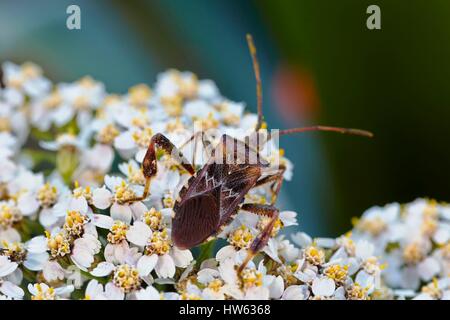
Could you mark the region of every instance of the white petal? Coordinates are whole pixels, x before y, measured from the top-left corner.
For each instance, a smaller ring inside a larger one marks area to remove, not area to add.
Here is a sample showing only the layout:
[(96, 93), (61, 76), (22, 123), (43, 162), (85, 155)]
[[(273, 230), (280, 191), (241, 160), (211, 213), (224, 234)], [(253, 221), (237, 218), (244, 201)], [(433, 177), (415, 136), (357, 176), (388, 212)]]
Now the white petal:
[(133, 219), (136, 220), (140, 220), (146, 211), (148, 211), (148, 208), (140, 201), (138, 202), (136, 202), (130, 205), (132, 213), (133, 213)]
[(48, 228), (54, 224), (58, 221), (58, 217), (54, 214), (52, 208), (45, 208), (43, 209), (42, 209), (39, 215), (39, 221), (44, 227)]
[(0, 279), (1, 277), (5, 277), (8, 275), (12, 273), (17, 269), (18, 265), (16, 262), (11, 262), (4, 256), (3, 256), (5, 259), (0, 260)]
[(297, 225), (297, 218), (296, 220), (297, 213), (293, 211), (284, 211), (280, 212), (280, 218), (283, 223), (284, 227), (292, 226), (293, 225)]
[(110, 191), (104, 187), (102, 188), (98, 188), (93, 191), (93, 198), (92, 198), (94, 206), (100, 209), (104, 209), (108, 208), (111, 204), (112, 195)]
[(148, 225), (140, 221), (136, 221), (129, 229), (127, 232), (127, 240), (134, 244), (138, 245), (139, 246), (144, 246), (147, 244), (148, 240), (151, 236), (152, 232)]
[(312, 292), (313, 292), (315, 296), (319, 296), (326, 297), (330, 296), (334, 293), (335, 289), (335, 282), (331, 279), (327, 277), (322, 277), (324, 278), (317, 278), (313, 281), (312, 288)]
[(108, 262), (100, 262), (91, 272), (91, 274), (96, 277), (103, 277), (109, 275), (114, 269), (115, 268), (113, 264)]
[(235, 248), (233, 246), (229, 245), (221, 248), (216, 254), (216, 260), (220, 262), (224, 261), (229, 258), (235, 259), (234, 258), (237, 252)]
[(419, 264), (417, 268), (418, 268), (418, 272), (422, 280), (426, 282), (430, 281), (435, 275), (439, 273), (440, 269), (440, 267), (439, 263), (436, 259), (432, 257), (428, 257)]
[(131, 222), (132, 218), (132, 212), (130, 206), (126, 205), (119, 205), (119, 204), (115, 202), (112, 206), (110, 210), (110, 214), (113, 219), (122, 221), (128, 224)]
[(34, 271), (38, 271), (42, 270), (45, 264), (48, 260), (49, 256), (47, 252), (42, 252), (44, 253), (38, 253), (28, 254), (25, 261), (24, 262), (24, 266), (28, 269)]
[(109, 216), (101, 214), (93, 214), (92, 217), (92, 221), (95, 226), (104, 229), (108, 229), (108, 230), (113, 226), (114, 222), (114, 220)]
[(0, 286), (0, 292), (5, 295), (11, 298), (16, 299), (22, 299), (24, 295), (24, 291), (18, 286), (8, 281), (4, 281)]
[(65, 275), (64, 270), (57, 261), (49, 261), (43, 265), (43, 275), (45, 279), (49, 282), (55, 281), (58, 280), (63, 280)]
[[(375, 279), (373, 278), (375, 277), (362, 270), (356, 275), (355, 282), (357, 283), (363, 288), (373, 289), (374, 281)], [(369, 293), (371, 293), (370, 290)]]
[(155, 270), (158, 276), (162, 278), (167, 278), (172, 277), (175, 275), (175, 271), (176, 271), (174, 262), (172, 258), (167, 254), (159, 257), (157, 265), (155, 266)]
[(193, 258), (192, 254), (190, 250), (181, 250), (175, 247), (173, 247), (171, 253), (172, 259), (173, 257), (174, 262), (177, 267), (185, 268), (190, 264), (193, 259)]
[(310, 236), (303, 232), (299, 232), (297, 233), (292, 235), (292, 237), (291, 237), (293, 242), (303, 248), (307, 247), (307, 246), (311, 245), (312, 241), (312, 239)]
[(335, 245), (335, 239), (329, 238), (315, 238), (315, 242), (317, 246), (328, 249), (329, 248), (333, 248)]
[(124, 294), (122, 290), (110, 282), (111, 283), (107, 283), (105, 287), (105, 294), (108, 300), (123, 300), (125, 295)]
[(150, 256), (144, 255), (138, 260), (137, 265), (137, 270), (139, 271), (139, 275), (143, 277), (148, 276), (150, 273), (155, 267), (158, 261), (158, 255), (154, 254)]
[(85, 198), (83, 197), (79, 197), (77, 198), (71, 198), (71, 199), (69, 203), (69, 210), (78, 211), (85, 214), (88, 212), (88, 204)]
[(29, 193), (27, 193), (19, 197), (18, 203), (18, 207), (22, 213), (23, 215), (28, 216), (33, 214), (37, 211), (39, 207), (39, 203), (33, 194)]
[(146, 289), (142, 289), (136, 292), (136, 298), (139, 300), (160, 300), (160, 295), (158, 291), (152, 286), (148, 286)]
[(38, 236), (33, 238), (26, 243), (27, 250), (32, 253), (41, 253), (46, 252), (48, 248), (47, 245), (47, 238), (44, 236)]
[(306, 300), (309, 296), (309, 290), (307, 286), (303, 285), (293, 285), (286, 288), (286, 289), (281, 298), (283, 300)]
[(277, 299), (279, 299), (283, 293), (284, 289), (284, 282), (282, 277), (280, 276), (276, 276), (272, 281), (269, 287), (270, 293), (270, 298)]
[(361, 240), (361, 241), (356, 242), (355, 249), (355, 253), (356, 257), (361, 258), (359, 259), (365, 260), (370, 257), (373, 256), (374, 250), (374, 245), (371, 243), (365, 240)]

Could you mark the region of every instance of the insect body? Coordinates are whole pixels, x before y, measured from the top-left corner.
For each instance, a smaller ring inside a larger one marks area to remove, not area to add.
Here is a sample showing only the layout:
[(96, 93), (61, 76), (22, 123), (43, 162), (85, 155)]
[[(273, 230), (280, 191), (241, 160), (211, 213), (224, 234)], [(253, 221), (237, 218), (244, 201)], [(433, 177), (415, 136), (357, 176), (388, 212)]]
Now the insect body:
[[(192, 176), (181, 190), (173, 208), (175, 214), (172, 225), (172, 239), (177, 248), (188, 249), (194, 247), (206, 241), (221, 231), (223, 227), (230, 223), (239, 210), (249, 211), (255, 214), (269, 217), (270, 221), (253, 241), (249, 247), (247, 257), (238, 270), (239, 275), (250, 260), (266, 245), (280, 213), (274, 204), (281, 187), (285, 169), (282, 165), (274, 171), (266, 160), (260, 155), (258, 145), (253, 143), (252, 137), (246, 137), (243, 142), (226, 135), (221, 136), (220, 141), (210, 153), (210, 157), (206, 164), (196, 173), (194, 164), (189, 162), (170, 140), (161, 134), (157, 134), (152, 137), (143, 162), (142, 168), (146, 181), (143, 195), (129, 200), (129, 202), (144, 200), (149, 194), (150, 179), (157, 174), (156, 146), (168, 154), (186, 170)], [(262, 99), (260, 73), (252, 38), (248, 34), (247, 38), (253, 62), (257, 84), (258, 112), (258, 120), (255, 130), (255, 136), (259, 137), (259, 132), (262, 125)], [(252, 189), (270, 183), (272, 192), (272, 202), (266, 205), (250, 203), (243, 203), (246, 194)], [(279, 131), (279, 135), (309, 131), (329, 131), (366, 136), (373, 136), (364, 130), (319, 126), (283, 130)], [(189, 138), (191, 140), (201, 138), (205, 148), (211, 147), (205, 140), (205, 134), (201, 132)], [(270, 134), (265, 134), (266, 141), (271, 138)]]

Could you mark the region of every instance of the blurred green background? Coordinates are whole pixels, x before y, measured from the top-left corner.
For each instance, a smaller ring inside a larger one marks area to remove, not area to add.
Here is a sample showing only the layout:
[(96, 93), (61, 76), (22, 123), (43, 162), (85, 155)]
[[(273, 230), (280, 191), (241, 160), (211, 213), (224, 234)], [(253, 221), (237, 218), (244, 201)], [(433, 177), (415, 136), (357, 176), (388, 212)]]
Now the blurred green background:
[[(358, 216), (368, 207), (393, 201), (407, 202), (422, 195), (443, 200), (449, 199), (450, 152), (448, 148), (450, 105), (450, 1), (440, 0), (367, 1), (363, 0), (256, 0), (252, 1), (212, 0), (179, 0), (129, 1), (1, 0), (0, 5), (0, 61), (9, 60), (19, 63), (30, 60), (40, 64), (52, 81), (71, 81), (88, 74), (105, 83), (108, 91), (125, 92), (129, 86), (142, 82), (153, 84), (157, 73), (169, 68), (194, 71), (202, 78), (214, 79), (223, 94), (233, 100), (247, 102), (249, 109), (255, 110), (254, 76), (244, 36), (248, 31), (254, 35), (262, 68), (265, 101), (265, 117), (271, 129), (311, 124), (323, 124), (363, 128), (375, 132), (373, 140), (323, 133), (314, 133), (287, 137), (281, 142), (288, 157), (295, 163), (294, 180), (285, 184), (279, 206), (283, 209), (295, 209), (299, 214), (300, 228), (316, 235), (337, 235), (349, 229), (351, 216)], [(66, 7), (74, 3), (81, 7), (82, 30), (66, 30)], [(366, 29), (366, 7), (375, 3), (381, 7), (382, 30)]]

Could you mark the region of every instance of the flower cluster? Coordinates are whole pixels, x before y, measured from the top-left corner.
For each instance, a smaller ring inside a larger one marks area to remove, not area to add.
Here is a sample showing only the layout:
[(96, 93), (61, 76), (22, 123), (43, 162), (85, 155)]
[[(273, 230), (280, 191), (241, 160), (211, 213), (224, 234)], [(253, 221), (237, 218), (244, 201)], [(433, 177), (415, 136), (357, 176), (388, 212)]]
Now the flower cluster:
[[(199, 80), (193, 73), (171, 70), (159, 75), (153, 89), (143, 84), (136, 85), (122, 95), (108, 93), (103, 84), (89, 77), (70, 83), (53, 84), (36, 64), (28, 63), (18, 65), (6, 61), (2, 66), (4, 87), (0, 89), (0, 299), (244, 299), (384, 299), (397, 298), (444, 299), (450, 296), (450, 224), (450, 206), (427, 200), (419, 200), (405, 206), (394, 204), (368, 210), (355, 224), (354, 231), (337, 238), (312, 238), (304, 233), (294, 234), (289, 240), (282, 229), (297, 225), (297, 214), (292, 211), (281, 211), (276, 220), (240, 210), (208, 242), (192, 250), (177, 248), (172, 240), (173, 207), (190, 176), (170, 155), (157, 151), (158, 172), (150, 181), (148, 198), (141, 199), (146, 183), (142, 163), (152, 137), (158, 133), (165, 134), (199, 170), (208, 159), (205, 145), (191, 138), (198, 127), (202, 132), (212, 129), (217, 133), (208, 135), (208, 146), (217, 146), (223, 133), (240, 140), (254, 132), (258, 116), (244, 111), (244, 104), (231, 101), (222, 96), (212, 80)], [(283, 179), (292, 178), (292, 164), (271, 141), (259, 150), (271, 167), (281, 163), (285, 169)], [(268, 185), (251, 189), (244, 199), (246, 203), (270, 204), (274, 200), (272, 188)], [(269, 223), (274, 224), (267, 245), (238, 273), (252, 246)]]
[(434, 200), (418, 199), (414, 202), (404, 205), (400, 205), (396, 203), (390, 204), (384, 207), (373, 207), (366, 211), (360, 219), (355, 219), (352, 235), (353, 239), (369, 241), (375, 245), (377, 255), (381, 257), (383, 263), (387, 266), (383, 276), (383, 281), (386, 287), (393, 289), (392, 294), (402, 297), (410, 297), (417, 296), (416, 292), (421, 291), (419, 298), (427, 298), (440, 299), (449, 297), (450, 257), (450, 206), (444, 203), (438, 203)]

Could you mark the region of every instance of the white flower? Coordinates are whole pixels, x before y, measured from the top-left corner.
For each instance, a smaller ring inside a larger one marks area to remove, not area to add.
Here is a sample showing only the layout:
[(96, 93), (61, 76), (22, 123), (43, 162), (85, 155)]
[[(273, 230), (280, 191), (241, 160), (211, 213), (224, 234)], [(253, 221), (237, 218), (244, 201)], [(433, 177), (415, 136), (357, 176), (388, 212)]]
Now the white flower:
[(8, 103), (18, 106), (22, 104), (24, 100), (24, 94), (34, 98), (44, 95), (50, 90), (51, 84), (49, 80), (42, 76), (42, 71), (40, 67), (32, 63), (28, 62), (20, 66), (14, 64), (10, 62), (3, 62), (2, 69), (4, 73), (4, 81), (7, 87), (5, 95), (4, 95), (7, 99)]
[(118, 177), (112, 177), (107, 175), (105, 178), (105, 186), (101, 188), (96, 188), (93, 192), (93, 196), (92, 200), (94, 206), (100, 209), (105, 209), (110, 207), (110, 214), (113, 219), (122, 221), (129, 224), (133, 219), (137, 219), (142, 216), (143, 212), (147, 211), (146, 205), (139, 201), (128, 204), (126, 201), (141, 194), (143, 190), (134, 186), (131, 186), (122, 179)]
[(96, 235), (93, 235), (88, 233), (84, 233), (82, 237), (75, 240), (73, 246), (71, 257), (72, 260), (81, 270), (86, 271), (91, 265), (94, 261), (94, 256), (99, 253), (101, 248), (101, 244)]
[(175, 267), (185, 268), (189, 265), (193, 258), (191, 252), (188, 250), (181, 250), (171, 244), (170, 237), (170, 230), (164, 229), (161, 231), (152, 231), (148, 225), (140, 221), (135, 221), (128, 231), (127, 236), (128, 241), (140, 247), (144, 247), (144, 254), (137, 263), (137, 267), (141, 276), (146, 276), (154, 269), (159, 278), (170, 278), (174, 276), (176, 270)]
[(112, 284), (113, 283), (108, 283), (104, 286), (96, 280), (91, 280), (88, 284), (85, 291), (85, 300), (124, 300), (124, 293), (117, 287)]
[(75, 288), (71, 285), (64, 286), (56, 288), (51, 287), (44, 283), (31, 284), (31, 282), (28, 286), (28, 290), (32, 296), (32, 300), (52, 300), (67, 299)]

